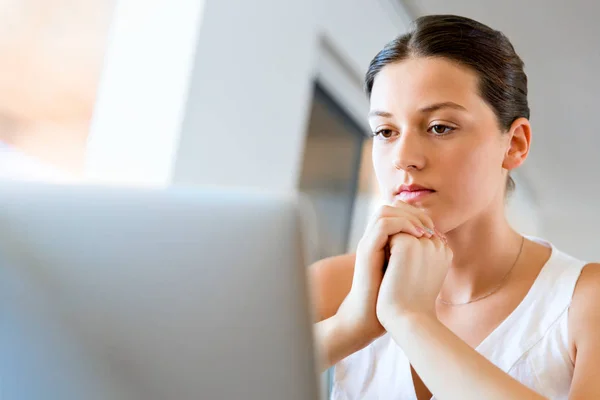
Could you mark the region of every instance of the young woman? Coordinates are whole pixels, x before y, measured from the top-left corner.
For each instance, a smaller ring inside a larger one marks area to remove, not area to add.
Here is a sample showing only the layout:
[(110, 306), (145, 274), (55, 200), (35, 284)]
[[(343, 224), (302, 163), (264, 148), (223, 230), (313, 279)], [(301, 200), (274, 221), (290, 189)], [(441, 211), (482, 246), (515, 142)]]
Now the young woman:
[(521, 236), (511, 228), (505, 217), (505, 199), (514, 184), (508, 174), (526, 160), (532, 140), (527, 97), (527, 81), (522, 62), (506, 36), (476, 21), (456, 16), (427, 16), (417, 20), (412, 31), (389, 43), (372, 61), (365, 79), (371, 106), (369, 118), (374, 137), (373, 156), (376, 176), (389, 204), (381, 209), (368, 226), (355, 254), (322, 260), (311, 267), (318, 319), (315, 327), (325, 369), (336, 364), (332, 399), (487, 399), (600, 399), (600, 335), (600, 264), (588, 264), (564, 254), (545, 241)]

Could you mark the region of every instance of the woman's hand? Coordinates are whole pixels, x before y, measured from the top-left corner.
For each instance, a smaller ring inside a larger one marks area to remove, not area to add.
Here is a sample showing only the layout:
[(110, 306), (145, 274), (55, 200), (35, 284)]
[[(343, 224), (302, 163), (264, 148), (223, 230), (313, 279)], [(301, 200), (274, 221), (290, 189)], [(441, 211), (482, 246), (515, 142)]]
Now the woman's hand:
[[(377, 212), (368, 225), (364, 235), (360, 241), (358, 246), (352, 284), (350, 291), (338, 310), (335, 316), (338, 322), (346, 332), (351, 332), (354, 346), (352, 353), (364, 347), (384, 333), (384, 328), (379, 321), (376, 310), (379, 292), (384, 273), (384, 266), (387, 262), (390, 240), (394, 235), (402, 234), (417, 241), (419, 237), (425, 239), (432, 237), (434, 230), (433, 221), (421, 210), (400, 201), (393, 206), (384, 206)], [(396, 246), (395, 252), (400, 251), (400, 246)]]
[(466, 400), (475, 399), (542, 399), (544, 398), (516, 380), (496, 366), (458, 337), (438, 320), (435, 313), (435, 302), (452, 260), (452, 252), (439, 234), (431, 238), (418, 238), (402, 233), (391, 238), (391, 254), (390, 261), (380, 288), (377, 306), (377, 315), (381, 323), (404, 353), (413, 368), (435, 397)]
[(377, 304), (377, 316), (381, 324), (386, 327), (396, 318), (408, 315), (424, 314), (436, 318), (435, 304), (449, 267), (452, 261), (452, 251), (447, 245), (445, 238), (439, 234), (429, 237), (418, 238), (412, 235), (402, 233), (392, 237), (390, 241), (390, 260), (380, 288)]

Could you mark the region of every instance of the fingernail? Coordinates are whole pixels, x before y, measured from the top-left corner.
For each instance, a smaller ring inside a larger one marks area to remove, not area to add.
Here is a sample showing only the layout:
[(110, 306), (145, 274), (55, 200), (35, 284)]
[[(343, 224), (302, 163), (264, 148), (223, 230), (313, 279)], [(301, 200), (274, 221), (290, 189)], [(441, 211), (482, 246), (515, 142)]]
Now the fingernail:
[(433, 236), (435, 234), (434, 230), (431, 229), (427, 227), (423, 227), (424, 231), (431, 236)]
[(436, 234), (446, 245), (447, 243), (447, 239), (445, 235), (436, 229), (435, 230)]

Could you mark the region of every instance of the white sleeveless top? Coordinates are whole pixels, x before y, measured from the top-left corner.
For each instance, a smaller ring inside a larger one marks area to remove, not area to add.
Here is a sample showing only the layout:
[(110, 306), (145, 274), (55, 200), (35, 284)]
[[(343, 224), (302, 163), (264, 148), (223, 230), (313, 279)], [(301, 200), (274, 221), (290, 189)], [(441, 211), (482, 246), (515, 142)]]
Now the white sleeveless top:
[[(567, 399), (573, 375), (574, 366), (569, 356), (568, 335), (568, 312), (575, 286), (582, 270), (586, 263), (561, 252), (545, 241), (529, 238), (552, 248), (551, 256), (540, 272), (528, 293), (518, 307), (475, 349), (481, 354), (511, 376), (538, 393), (550, 399)], [(416, 400), (409, 361), (388, 333), (368, 346), (336, 364), (331, 400), (365, 400), (369, 399), (386, 400)]]

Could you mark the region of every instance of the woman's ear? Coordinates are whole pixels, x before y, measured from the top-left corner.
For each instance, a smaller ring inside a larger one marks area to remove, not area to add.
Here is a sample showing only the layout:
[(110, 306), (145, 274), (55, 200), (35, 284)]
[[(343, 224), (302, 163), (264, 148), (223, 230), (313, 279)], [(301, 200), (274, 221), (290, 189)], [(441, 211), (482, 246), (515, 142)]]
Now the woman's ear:
[(507, 134), (508, 134), (510, 138), (503, 162), (502, 167), (507, 170), (512, 170), (522, 165), (528, 155), (531, 142), (531, 127), (528, 119), (524, 118), (519, 118), (513, 122)]

